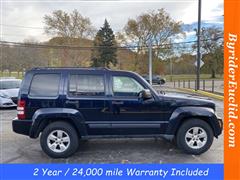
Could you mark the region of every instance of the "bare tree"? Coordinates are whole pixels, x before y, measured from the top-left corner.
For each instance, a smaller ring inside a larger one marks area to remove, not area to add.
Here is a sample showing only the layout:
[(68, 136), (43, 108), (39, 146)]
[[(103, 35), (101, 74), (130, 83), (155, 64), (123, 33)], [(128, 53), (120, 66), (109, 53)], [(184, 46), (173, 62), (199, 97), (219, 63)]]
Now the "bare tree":
[(51, 15), (45, 15), (44, 17), (45, 29), (45, 33), (51, 35), (63, 37), (80, 38), (91, 38), (93, 37), (96, 30), (95, 29), (92, 25), (90, 19), (86, 17), (84, 17), (75, 9), (72, 13), (68, 13), (61, 10), (59, 10), (53, 11)]
[[(146, 54), (146, 50), (145, 46), (148, 46), (150, 42), (155, 46), (154, 53), (154, 59), (158, 59), (168, 51), (172, 48), (167, 44), (171, 42), (173, 38), (176, 38), (180, 34), (182, 35), (183, 33), (181, 29), (181, 22), (178, 22), (172, 19), (168, 13), (164, 9), (160, 9), (156, 11), (152, 11), (148, 13), (144, 13), (139, 16), (135, 19), (129, 19), (122, 33), (118, 35), (120, 42), (123, 43), (136, 46), (135, 50), (137, 53), (135, 61), (136, 61), (136, 68), (141, 60), (142, 54)], [(166, 47), (162, 48), (165, 43)]]

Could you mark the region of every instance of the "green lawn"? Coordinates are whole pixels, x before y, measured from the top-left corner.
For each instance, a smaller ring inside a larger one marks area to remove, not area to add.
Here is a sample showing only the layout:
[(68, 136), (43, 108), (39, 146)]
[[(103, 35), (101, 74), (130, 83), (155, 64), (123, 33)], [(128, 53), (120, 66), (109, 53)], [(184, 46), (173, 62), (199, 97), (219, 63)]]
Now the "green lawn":
[(0, 72), (0, 77), (13, 77), (21, 79), (23, 78), (23, 73), (22, 72), (16, 73), (18, 72), (10, 72), (12, 73), (6, 72)]
[[(175, 80), (194, 80), (196, 79), (196, 75), (194, 74), (180, 74), (178, 75), (173, 75), (172, 78), (173, 82)], [(207, 80), (212, 79), (210, 74), (201, 74), (200, 77), (200, 79), (205, 79)], [(163, 76), (168, 80), (166, 81), (170, 81), (171, 79), (171, 75), (167, 75)], [(219, 75), (215, 75), (218, 76), (214, 79), (217, 79), (222, 80), (223, 78), (223, 76)]]

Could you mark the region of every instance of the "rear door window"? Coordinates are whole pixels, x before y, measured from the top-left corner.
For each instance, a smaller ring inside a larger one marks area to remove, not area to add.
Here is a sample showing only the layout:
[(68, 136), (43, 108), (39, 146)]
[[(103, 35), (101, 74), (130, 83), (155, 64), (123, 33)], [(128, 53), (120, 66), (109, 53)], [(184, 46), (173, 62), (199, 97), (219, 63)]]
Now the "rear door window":
[(29, 95), (33, 97), (55, 97), (58, 95), (60, 79), (60, 74), (37, 74), (33, 76), (32, 83), (31, 83)]
[(104, 76), (102, 75), (70, 75), (69, 90), (68, 94), (71, 96), (104, 96), (105, 94)]

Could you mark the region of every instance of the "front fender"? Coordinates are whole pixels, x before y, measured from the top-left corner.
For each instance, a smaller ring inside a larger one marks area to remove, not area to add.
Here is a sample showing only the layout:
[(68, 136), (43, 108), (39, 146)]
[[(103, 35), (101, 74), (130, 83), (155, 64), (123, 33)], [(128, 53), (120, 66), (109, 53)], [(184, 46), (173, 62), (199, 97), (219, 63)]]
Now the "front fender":
[(169, 124), (166, 130), (166, 134), (176, 134), (177, 131), (180, 126), (184, 120), (191, 118), (197, 118), (201, 119), (206, 120), (207, 123), (209, 123), (213, 130), (214, 136), (216, 137), (221, 134), (222, 130), (222, 125), (221, 127), (222, 121), (222, 120), (215, 115), (214, 110), (210, 108), (198, 107), (180, 107), (176, 109), (175, 109), (171, 116), (169, 120)]
[(85, 121), (81, 113), (78, 111), (74, 109), (66, 108), (40, 108), (42, 109), (38, 109), (34, 114), (32, 118), (32, 125), (30, 131), (30, 137), (32, 138), (36, 138), (40, 135), (39, 134), (47, 124), (48, 124), (49, 120), (63, 119), (67, 121), (70, 121), (75, 127), (80, 135), (84, 135), (88, 132), (86, 132)]

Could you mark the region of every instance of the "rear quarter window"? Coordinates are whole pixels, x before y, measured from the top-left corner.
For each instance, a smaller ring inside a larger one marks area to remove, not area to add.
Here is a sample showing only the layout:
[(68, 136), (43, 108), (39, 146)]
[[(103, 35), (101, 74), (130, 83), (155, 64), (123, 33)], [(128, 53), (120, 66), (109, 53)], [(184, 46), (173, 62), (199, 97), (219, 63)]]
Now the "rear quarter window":
[(38, 74), (34, 75), (32, 80), (29, 92), (29, 95), (33, 97), (55, 97), (58, 95), (60, 79), (60, 74)]

